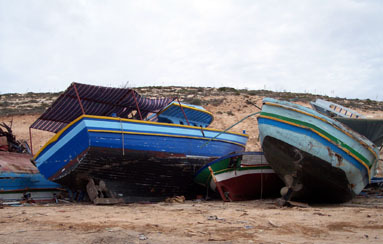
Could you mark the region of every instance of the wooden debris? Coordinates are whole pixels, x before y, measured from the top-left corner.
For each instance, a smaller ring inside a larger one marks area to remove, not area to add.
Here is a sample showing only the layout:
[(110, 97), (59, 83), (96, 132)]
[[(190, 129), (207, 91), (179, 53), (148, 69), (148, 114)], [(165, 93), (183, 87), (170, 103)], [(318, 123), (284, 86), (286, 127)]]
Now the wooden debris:
[(123, 203), (123, 199), (115, 197), (113, 193), (107, 188), (105, 182), (101, 180), (99, 181), (99, 185), (96, 185), (93, 179), (89, 179), (89, 181), (86, 187), (89, 198), (94, 204), (99, 205), (110, 205), (114, 204)]
[(16, 138), (11, 129), (12, 125), (8, 125), (4, 122), (3, 122), (1, 123), (0, 124), (0, 151), (5, 151), (21, 153), (31, 153), (30, 150), (29, 145), (25, 142), (16, 140)]
[(177, 196), (175, 197), (167, 198), (166, 197), (165, 202), (170, 203), (184, 203), (186, 199), (185, 198), (184, 196)]

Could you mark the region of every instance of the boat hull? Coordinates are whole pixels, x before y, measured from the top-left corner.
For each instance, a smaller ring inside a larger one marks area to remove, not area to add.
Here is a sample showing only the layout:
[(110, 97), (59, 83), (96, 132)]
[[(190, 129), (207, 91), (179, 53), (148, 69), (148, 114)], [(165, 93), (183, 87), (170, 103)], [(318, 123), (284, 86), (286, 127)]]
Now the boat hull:
[(199, 127), (172, 125), (160, 123), (131, 120), (124, 120), (106, 117), (84, 116), (71, 124), (60, 133), (35, 157), (39, 170), (51, 180), (66, 186), (75, 191), (84, 190), (90, 178), (96, 181), (102, 180), (113, 193), (127, 202), (144, 201), (154, 201), (161, 200), (167, 197), (177, 195), (183, 195), (194, 198), (198, 191), (193, 184), (193, 177), (196, 171), (205, 164), (226, 153), (244, 150), (244, 146), (248, 136), (236, 134), (225, 134), (222, 139), (208, 140), (220, 132), (204, 128), (203, 134)]
[(263, 139), (263, 148), (265, 151), (265, 156), (268, 160), (274, 169), (282, 179), (286, 175), (295, 175), (299, 179), (299, 183), (304, 185), (301, 191), (294, 192), (294, 198), (300, 200), (304, 200), (308, 202), (323, 202), (323, 201), (332, 203), (345, 202), (351, 200), (355, 195), (346, 176), (345, 172), (337, 167), (333, 167), (330, 163), (311, 154), (305, 152), (280, 140), (268, 136)]
[[(225, 156), (210, 163), (202, 168), (196, 175), (195, 182), (201, 185), (209, 188), (214, 191), (221, 191), (225, 196), (221, 196), (223, 200), (238, 201), (267, 197), (274, 197), (278, 196), (283, 183), (271, 168), (264, 158), (262, 152), (245, 152), (226, 156)], [(244, 155), (247, 156), (253, 156), (250, 160), (248, 159), (243, 160)], [(209, 166), (214, 174), (215, 180), (212, 177)], [(231, 164), (240, 158), (238, 162), (235, 162), (235, 167)]]
[(61, 186), (44, 178), (44, 176), (39, 173), (37, 169), (30, 161), (31, 156), (32, 155), (8, 152), (0, 152), (0, 201), (18, 201), (27, 200), (35, 202), (49, 202), (54, 200), (61, 192)]
[(267, 160), (279, 176), (289, 185), (286, 181), (286, 175), (293, 176), (295, 184), (303, 185), (301, 190), (293, 192), (292, 198), (309, 201), (322, 202), (344, 202), (350, 200), (366, 186), (374, 173), (378, 157), (378, 151), (375, 145), (367, 139), (338, 122), (307, 108), (294, 104), (271, 99), (265, 99), (258, 121), (261, 143)]

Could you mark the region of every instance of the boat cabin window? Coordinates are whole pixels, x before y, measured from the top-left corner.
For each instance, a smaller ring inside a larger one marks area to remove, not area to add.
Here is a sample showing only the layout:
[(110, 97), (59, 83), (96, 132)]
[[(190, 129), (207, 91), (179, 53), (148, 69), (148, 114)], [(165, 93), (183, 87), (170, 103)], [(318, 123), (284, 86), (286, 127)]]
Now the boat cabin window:
[(180, 120), (179, 123), (182, 125), (184, 125), (183, 121)]

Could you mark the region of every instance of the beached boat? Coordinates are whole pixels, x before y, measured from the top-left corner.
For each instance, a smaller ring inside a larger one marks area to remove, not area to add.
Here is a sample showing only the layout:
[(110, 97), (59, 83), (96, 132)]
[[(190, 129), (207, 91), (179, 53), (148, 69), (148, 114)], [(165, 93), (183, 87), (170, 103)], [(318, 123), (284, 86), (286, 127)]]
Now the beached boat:
[[(142, 97), (130, 89), (102, 87), (73, 83), (30, 128), (52, 131), (57, 134), (33, 157), (41, 173), (49, 179), (68, 187), (73, 190), (84, 190), (91, 179), (98, 183), (106, 186), (115, 197), (123, 198), (125, 202), (140, 201), (155, 201), (176, 195), (184, 195), (188, 197), (195, 197), (196, 191), (193, 181), (193, 176), (200, 167), (213, 160), (229, 153), (243, 151), (249, 135), (226, 132), (215, 138), (221, 131), (205, 128), (211, 121), (211, 114), (205, 110), (190, 105), (172, 104), (174, 99), (150, 99)], [(178, 112), (170, 113), (174, 108), (178, 108)], [(204, 121), (201, 117), (208, 118)], [(195, 122), (197, 126), (190, 124)]]
[(23, 200), (35, 202), (45, 202), (54, 201), (62, 189), (60, 185), (48, 180), (41, 175), (36, 167), (31, 163), (30, 159), (33, 155), (17, 153), (12, 152), (0, 151), (0, 201), (23, 201)]
[(308, 108), (295, 104), (268, 98), (264, 98), (262, 110), (258, 120), (261, 143), (267, 160), (278, 175), (284, 180), (286, 187), (282, 192), (286, 201), (292, 197), (308, 201), (331, 202), (344, 202), (349, 200), (360, 193), (374, 175), (379, 156), (379, 151), (376, 145), (364, 137), (339, 122)]
[(367, 118), (363, 115), (358, 113), (355, 111), (335, 103), (319, 99), (314, 102), (310, 102), (312, 108), (318, 112), (333, 118), (338, 121), (339, 121), (353, 130), (366, 137), (377, 146), (381, 147), (383, 143), (383, 120), (381, 119)]
[(242, 152), (226, 155), (209, 163), (200, 169), (196, 174), (194, 181), (198, 184), (208, 188), (219, 193), (221, 197), (224, 201), (239, 201), (265, 197), (278, 196), (281, 188), (283, 187), (283, 183), (271, 168), (264, 156), (263, 152)]
[(311, 105), (313, 109), (320, 113), (321, 113), (330, 117), (336, 117), (355, 118), (363, 118), (365, 117), (361, 114), (353, 110), (338, 104), (324, 100), (320, 99), (316, 99), (316, 101), (314, 102), (310, 102)]
[(189, 125), (201, 127), (206, 128), (212, 123), (214, 118), (212, 114), (204, 108), (200, 106), (182, 103), (174, 101), (167, 106), (163, 109), (157, 113), (155, 113), (148, 117), (146, 120), (157, 122), (166, 123), (185, 125)]

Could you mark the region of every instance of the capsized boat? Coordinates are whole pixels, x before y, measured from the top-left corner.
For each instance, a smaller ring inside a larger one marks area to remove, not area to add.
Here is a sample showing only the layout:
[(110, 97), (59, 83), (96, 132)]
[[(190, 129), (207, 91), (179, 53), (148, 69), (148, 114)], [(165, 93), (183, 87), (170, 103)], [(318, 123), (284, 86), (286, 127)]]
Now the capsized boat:
[[(126, 202), (143, 201), (156, 201), (177, 195), (183, 195), (187, 197), (195, 197), (197, 191), (193, 182), (193, 177), (197, 170), (207, 163), (228, 153), (244, 151), (249, 135), (229, 132), (225, 133), (205, 127), (212, 121), (210, 112), (190, 105), (172, 104), (175, 99), (151, 99), (142, 97), (132, 89), (102, 87), (76, 83), (72, 84), (37, 121), (32, 124), (31, 128), (46, 130), (57, 133), (33, 158), (41, 173), (49, 179), (59, 183), (73, 190), (85, 190), (88, 184), (93, 181), (107, 188), (110, 196), (121, 198)], [(177, 107), (178, 111), (170, 112)]]
[(262, 110), (258, 120), (259, 131), (262, 147), (267, 160), (278, 175), (284, 180), (286, 187), (282, 191), (284, 201), (293, 198), (307, 201), (326, 202), (345, 202), (350, 200), (366, 186), (374, 175), (379, 157), (379, 151), (376, 145), (363, 136), (337, 121), (308, 108), (288, 102), (265, 98), (263, 102)]
[(0, 151), (0, 201), (19, 201), (26, 200), (36, 202), (47, 202), (54, 201), (62, 190), (60, 185), (46, 179), (31, 162), (30, 159), (33, 155), (4, 151)]
[(281, 188), (283, 187), (283, 183), (275, 173), (266, 160), (264, 156), (263, 152), (242, 152), (226, 155), (209, 163), (200, 169), (196, 174), (194, 180), (196, 183), (209, 188), (214, 191), (218, 191), (221, 197), (225, 201), (238, 201), (266, 197), (278, 196)]

